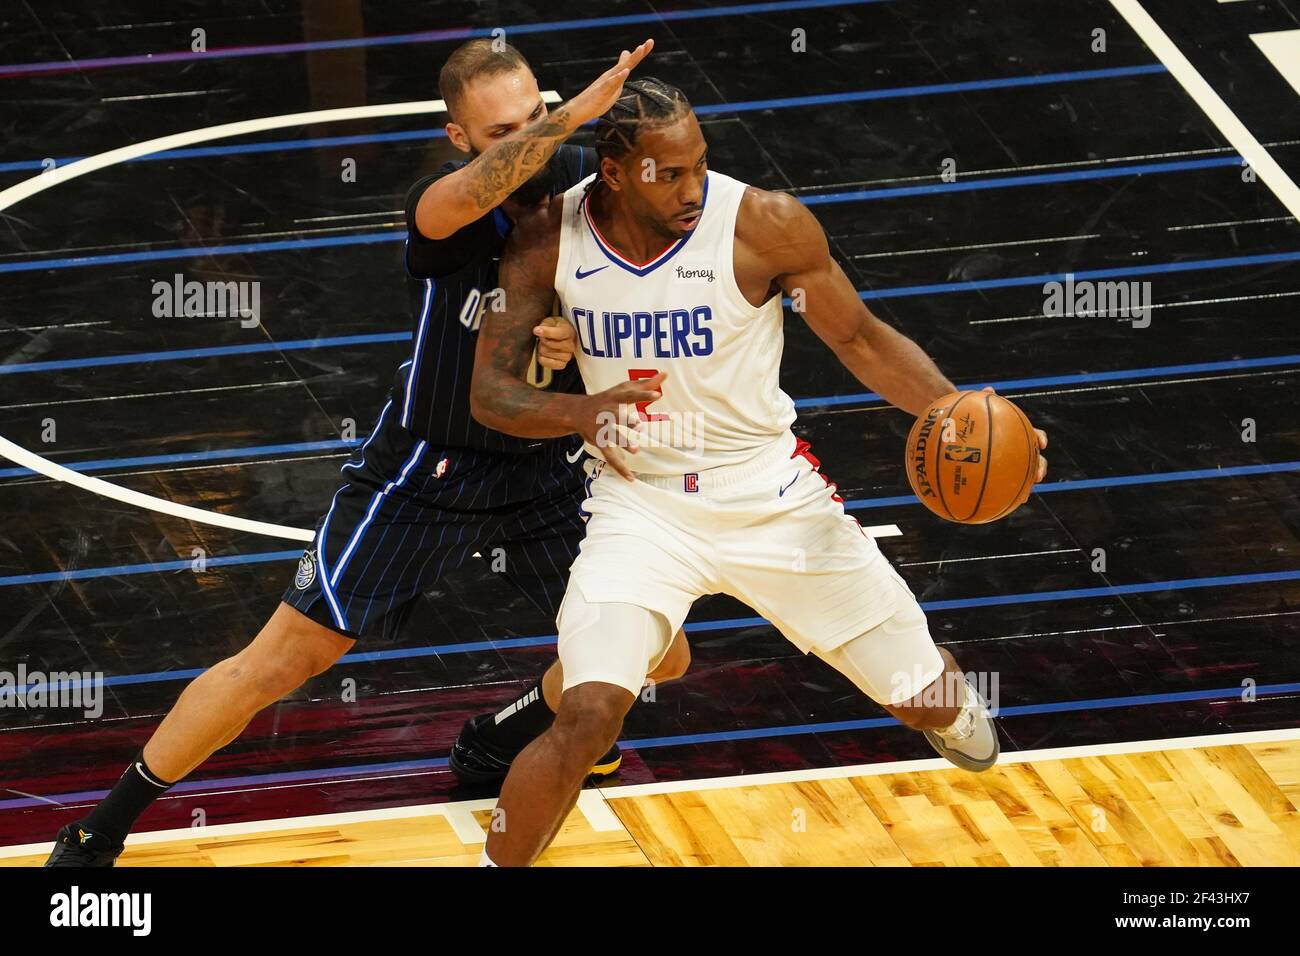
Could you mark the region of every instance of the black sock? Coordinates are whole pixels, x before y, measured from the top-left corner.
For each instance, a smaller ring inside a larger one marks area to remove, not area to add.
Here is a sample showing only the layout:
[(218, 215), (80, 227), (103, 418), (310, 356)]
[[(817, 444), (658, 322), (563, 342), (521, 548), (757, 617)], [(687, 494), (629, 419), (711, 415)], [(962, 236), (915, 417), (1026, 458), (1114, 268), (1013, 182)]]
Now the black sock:
[(87, 829), (100, 833), (116, 844), (121, 844), (137, 819), (150, 804), (169, 789), (173, 783), (163, 781), (145, 766), (143, 748), (135, 758), (108, 794), (81, 823)]
[(553, 722), (555, 715), (546, 703), (540, 679), (529, 691), (496, 713), (492, 720), (486, 721), (479, 735), (488, 743), (505, 751), (516, 754), (549, 728)]

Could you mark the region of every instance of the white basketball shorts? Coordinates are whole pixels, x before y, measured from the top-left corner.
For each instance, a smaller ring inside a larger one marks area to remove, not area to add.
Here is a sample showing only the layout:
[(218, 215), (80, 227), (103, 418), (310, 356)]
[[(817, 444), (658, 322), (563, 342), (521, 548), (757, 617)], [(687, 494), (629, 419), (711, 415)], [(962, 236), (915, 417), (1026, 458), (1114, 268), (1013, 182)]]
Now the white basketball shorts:
[[(923, 657), (928, 668), (937, 655), (915, 598), (870, 537), (846, 511), (833, 485), (824, 478), (807, 444), (789, 431), (746, 462), (686, 475), (640, 475), (630, 483), (599, 460), (588, 460), (587, 534), (572, 568), (566, 596), (578, 588), (587, 605), (611, 602), (635, 605), (662, 614), (674, 634), (699, 596), (726, 592), (756, 610), (802, 651), (824, 653), (877, 627), (901, 609), (910, 620), (919, 620), (919, 629), (883, 629), (899, 646), (896, 665), (902, 671)], [(583, 681), (584, 642), (619, 639), (590, 629), (581, 640), (566, 640), (564, 606), (559, 613), (560, 653), (567, 688)], [(622, 683), (636, 693), (651, 661), (628, 661), (629, 674)], [(600, 656), (602, 680), (609, 680), (609, 647)]]

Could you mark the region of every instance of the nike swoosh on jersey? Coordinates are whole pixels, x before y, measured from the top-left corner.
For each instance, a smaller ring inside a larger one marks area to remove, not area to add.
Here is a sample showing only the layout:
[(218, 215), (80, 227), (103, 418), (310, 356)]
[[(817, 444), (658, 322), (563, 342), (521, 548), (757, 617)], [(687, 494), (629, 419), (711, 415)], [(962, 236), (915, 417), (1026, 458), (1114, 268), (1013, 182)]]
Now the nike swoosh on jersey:
[(567, 452), (565, 455), (566, 460), (570, 463), (576, 463), (581, 456), (584, 450), (582, 447), (579, 447), (571, 457)]
[(575, 270), (575, 278), (579, 280), (583, 279), (600, 271), (609, 267), (608, 265), (605, 265), (586, 272), (583, 272), (580, 266)]
[(783, 497), (784, 493), (797, 481), (801, 474), (797, 473), (796, 474), (789, 483), (779, 489), (778, 496)]

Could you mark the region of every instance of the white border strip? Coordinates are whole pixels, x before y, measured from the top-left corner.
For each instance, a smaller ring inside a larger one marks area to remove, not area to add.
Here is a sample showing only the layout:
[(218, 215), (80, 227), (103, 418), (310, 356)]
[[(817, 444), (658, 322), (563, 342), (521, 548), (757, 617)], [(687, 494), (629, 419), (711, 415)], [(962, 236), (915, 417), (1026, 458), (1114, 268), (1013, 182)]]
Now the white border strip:
[[(235, 122), (173, 134), (122, 147), (43, 172), (0, 192), (0, 213), (34, 195), (75, 178), (146, 155), (182, 148), (218, 139), (313, 123), (339, 122), (382, 117), (446, 112), (445, 101), (437, 99), (303, 112)], [(204, 524), (273, 537), (308, 542), (314, 539), (314, 531), (240, 518), (183, 505), (134, 491), (63, 467), (0, 436), (0, 455), (38, 473), (89, 492), (140, 508)], [(561, 99), (556, 91), (548, 90), (541, 93), (544, 102), (555, 103)]]
[[(677, 781), (601, 788), (600, 792), (612, 799), (682, 792), (687, 792), (893, 774), (955, 769), (946, 759), (938, 757), (908, 761), (888, 762), (844, 767), (711, 778), (693, 781)], [(1167, 750), (1183, 750), (1215, 746), (1226, 746), (1300, 740), (1300, 728), (1285, 729), (1069, 747), (1002, 753), (998, 766), (1050, 760), (1077, 759)]]
[(1169, 37), (1137, 0), (1109, 0), (1114, 7), (1165, 66), (1211, 121), (1293, 216), (1300, 218), (1300, 189), (1181, 52)]
[[(443, 816), (468, 846), (482, 841), (464, 822), (468, 814), (493, 808), (497, 800), (487, 799), (337, 813), (148, 832), (130, 835), (125, 842), (131, 847), (189, 840), (205, 841), (225, 837), (389, 820)], [(818, 769), (788, 771), (588, 789), (582, 792), (607, 800), (673, 793), (701, 791), (925, 771), (955, 769), (945, 759), (937, 758)], [(1300, 728), (1220, 734), (1003, 753), (999, 766), (1037, 761), (1072, 759), (1208, 747), (1274, 743), (1300, 740)], [(49, 853), (53, 846), (52, 841), (0, 847), (0, 859)], [(590, 796), (583, 810), (590, 820)]]

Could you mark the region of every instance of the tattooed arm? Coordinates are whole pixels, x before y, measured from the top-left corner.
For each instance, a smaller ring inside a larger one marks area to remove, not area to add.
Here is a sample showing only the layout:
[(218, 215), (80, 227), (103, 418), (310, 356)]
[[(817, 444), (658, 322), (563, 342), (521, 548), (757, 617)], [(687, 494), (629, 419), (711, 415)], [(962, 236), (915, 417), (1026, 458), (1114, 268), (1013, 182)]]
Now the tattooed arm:
[(470, 398), (473, 417), (487, 427), (520, 437), (547, 438), (576, 433), (598, 448), (611, 467), (629, 480), (633, 475), (621, 451), (635, 452), (635, 442), (616, 424), (641, 421), (634, 405), (659, 399), (663, 373), (651, 379), (623, 383), (595, 395), (578, 395), (544, 391), (529, 384), (526, 378), (534, 347), (534, 328), (549, 314), (555, 297), (554, 282), (563, 207), (556, 202), (520, 219), (511, 233), (500, 263), (501, 310), (484, 309), (478, 336)]
[(631, 52), (623, 51), (616, 63), (581, 93), (549, 114), (540, 100), (535, 113), (539, 114), (513, 136), (495, 143), (462, 168), (442, 177), (425, 189), (416, 208), (416, 225), (423, 236), (436, 241), (450, 236), (498, 205), (544, 166), (563, 142), (582, 125), (608, 110), (621, 94), (624, 80), (653, 47), (653, 40), (648, 40)]

